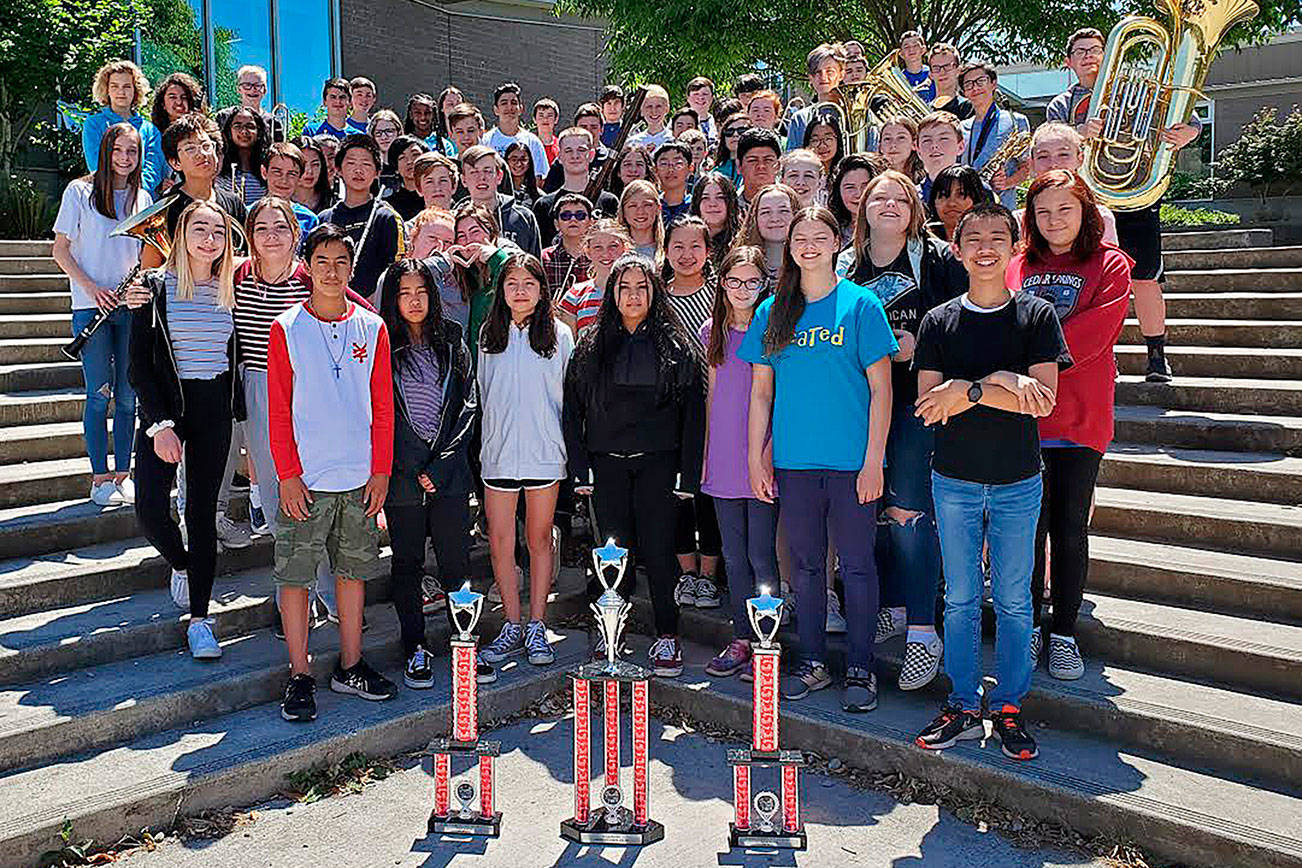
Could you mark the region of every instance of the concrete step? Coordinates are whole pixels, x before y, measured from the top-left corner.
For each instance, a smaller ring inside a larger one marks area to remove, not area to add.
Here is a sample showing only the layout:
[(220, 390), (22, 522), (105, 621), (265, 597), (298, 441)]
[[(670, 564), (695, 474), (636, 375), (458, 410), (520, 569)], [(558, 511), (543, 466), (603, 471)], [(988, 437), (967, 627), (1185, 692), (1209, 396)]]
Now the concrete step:
[(1204, 547), (1249, 554), (1295, 559), (1302, 557), (1299, 541), (1302, 537), (1302, 506), (1273, 504), (1209, 497), (1097, 487), (1091, 528), (1094, 532), (1121, 537)]
[(1173, 271), (1197, 269), (1293, 268), (1302, 267), (1302, 245), (1253, 248), (1165, 251), (1163, 258), (1169, 276)]
[(1206, 410), (1219, 412), (1269, 415), (1302, 416), (1302, 381), (1227, 378), (1223, 377), (1200, 378), (1184, 375), (1167, 384), (1146, 383), (1142, 375), (1123, 375), (1116, 387), (1116, 401), (1129, 405), (1155, 406), (1176, 410)]
[(1175, 493), (1292, 505), (1302, 503), (1302, 458), (1292, 458), (1278, 454), (1192, 450), (1141, 444), (1113, 443), (1104, 457), (1098, 484), (1113, 488)]
[(36, 256), (40, 257), (51, 256), (53, 240), (0, 240), (0, 256), (8, 257)]
[(53, 292), (30, 292), (19, 294), (0, 294), (0, 314), (17, 313), (15, 314), (54, 313), (67, 312), (71, 310), (71, 298), (67, 292), (51, 291)]
[[(49, 610), (73, 608), (80, 605), (168, 587), (171, 569), (148, 541), (138, 536), (34, 557), (21, 557), (0, 562), (0, 618), (10, 618)], [(244, 549), (221, 551), (218, 555), (217, 568), (219, 576), (267, 566), (271, 563), (273, 541), (270, 535), (254, 537), (253, 545)]]
[(1189, 318), (1291, 320), (1302, 320), (1302, 292), (1253, 292), (1231, 291), (1229, 292), (1177, 293), (1173, 292), (1164, 294), (1168, 316), (1174, 319)]
[[(1167, 320), (1168, 346), (1208, 346), (1225, 347), (1302, 348), (1302, 322), (1291, 322), (1274, 319), (1211, 319), (1205, 318), (1183, 319), (1172, 318)], [(1120, 339), (1121, 344), (1145, 345), (1136, 319), (1126, 319)]]
[(1302, 291), (1302, 267), (1259, 267), (1255, 265), (1243, 268), (1196, 266), (1183, 270), (1167, 271), (1166, 293), (1209, 293), (1220, 294), (1228, 292), (1281, 293)]
[(58, 390), (84, 387), (84, 380), (81, 363), (77, 361), (68, 361), (65, 357), (64, 361), (31, 363), (10, 365), (0, 365), (0, 392), (17, 393), (44, 390)]
[[(1177, 377), (1237, 377), (1270, 380), (1302, 380), (1302, 349), (1204, 346), (1167, 346), (1166, 355)], [(1147, 348), (1142, 345), (1119, 345), (1113, 349), (1121, 374), (1142, 375), (1147, 372)], [(0, 358), (4, 358), (5, 348), (0, 344)]]
[(1257, 248), (1272, 246), (1273, 232), (1269, 229), (1225, 229), (1170, 232), (1163, 232), (1162, 239), (1164, 251)]
[[(51, 847), (66, 818), (81, 836), (109, 842), (129, 831), (171, 823), (180, 802), (187, 813), (233, 805), (250, 805), (282, 792), (286, 775), (358, 750), (372, 756), (389, 756), (424, 748), (432, 737), (448, 732), (450, 709), (448, 680), (442, 677), (431, 691), (401, 690), (395, 699), (379, 704), (333, 694), (324, 683), (317, 691), (319, 719), (311, 725), (293, 725), (281, 720), (277, 701), (151, 735), (114, 749), (0, 777), (0, 800), (14, 807), (0, 823), (0, 865), (26, 863), (33, 855)], [(566, 673), (587, 649), (578, 633), (566, 633), (556, 645), (557, 663), (543, 668), (521, 665), (503, 669), (497, 683), (479, 688), (479, 718), (485, 722), (517, 712), (568, 683)], [(401, 681), (400, 668), (387, 665), (386, 674)], [(99, 782), (88, 790), (86, 781)], [(224, 660), (212, 668), (230, 665)]]
[(36, 461), (10, 465), (0, 465), (0, 508), (25, 506), (56, 501), (65, 501), (88, 495), (92, 474), (88, 457), (44, 461)]
[(52, 256), (0, 256), (0, 274), (43, 274), (57, 272), (59, 268)]
[[(41, 461), (81, 457), (86, 454), (81, 421), (71, 421), (44, 424), (19, 425), (11, 427), (0, 428), (0, 465), (7, 465), (30, 461)], [(112, 429), (111, 413), (108, 422), (110, 436)]]
[(1302, 626), (1302, 565), (1296, 561), (1250, 556), (1200, 548), (1090, 534), (1089, 588), (1116, 597), (1150, 601)]
[(1115, 410), (1115, 434), (1117, 441), (1154, 444), (1195, 449), (1279, 453), (1294, 457), (1302, 457), (1302, 417), (1273, 416), (1205, 411), (1183, 411), (1144, 406), (1118, 405)]
[[(940, 701), (933, 696), (883, 691), (880, 707), (866, 716), (842, 712), (836, 690), (826, 690), (782, 706), (782, 747), (810, 751), (876, 772), (902, 772), (1035, 817), (1060, 822), (1086, 834), (1100, 834), (1137, 841), (1160, 858), (1195, 866), (1302, 866), (1302, 801), (1295, 792), (1282, 792), (1228, 776), (1208, 773), (1145, 751), (1127, 749), (1104, 737), (1036, 728), (1041, 757), (1033, 763), (1006, 759), (995, 744), (971, 741), (942, 752), (923, 751), (912, 744), (917, 732), (936, 714)], [(652, 681), (651, 702), (680, 708), (697, 718), (741, 732), (750, 732), (752, 711), (751, 686), (736, 679), (711, 680), (701, 675), (700, 665), (713, 651), (688, 643), (689, 674), (681, 679)]]
[(0, 341), (0, 364), (5, 365), (62, 362), (69, 360), (61, 353), (61, 348), (66, 345), (71, 336), (67, 338), (42, 338), (10, 339)]
[(71, 313), (61, 313), (19, 314), (10, 313), (0, 314), (0, 338), (22, 338), (71, 336)]
[(39, 292), (51, 292), (60, 291), (66, 294), (69, 290), (69, 280), (66, 275), (57, 270), (47, 274), (0, 274), (0, 294), (6, 295)]
[(84, 408), (85, 397), (81, 388), (75, 391), (65, 390), (55, 391), (30, 391), (18, 393), (0, 394), (0, 427), (39, 425), (60, 422), (69, 422), (81, 420)]

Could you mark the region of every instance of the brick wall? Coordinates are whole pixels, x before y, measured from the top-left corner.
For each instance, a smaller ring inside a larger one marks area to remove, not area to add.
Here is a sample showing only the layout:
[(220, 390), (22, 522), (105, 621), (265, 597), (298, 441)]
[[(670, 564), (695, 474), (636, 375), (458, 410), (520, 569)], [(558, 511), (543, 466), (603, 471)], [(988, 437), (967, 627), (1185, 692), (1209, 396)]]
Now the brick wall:
[(343, 76), (365, 75), (376, 82), (381, 106), (390, 106), (402, 115), (408, 94), (425, 90), (435, 95), (451, 83), (484, 111), (487, 123), (492, 126), (491, 96), (494, 86), (513, 79), (520, 84), (527, 111), (534, 100), (547, 95), (559, 102), (563, 126), (580, 103), (593, 100), (605, 80), (604, 39), (599, 23), (544, 17), (525, 7), (486, 3), (466, 4), (447, 9), (417, 0), (341, 0), (341, 40)]

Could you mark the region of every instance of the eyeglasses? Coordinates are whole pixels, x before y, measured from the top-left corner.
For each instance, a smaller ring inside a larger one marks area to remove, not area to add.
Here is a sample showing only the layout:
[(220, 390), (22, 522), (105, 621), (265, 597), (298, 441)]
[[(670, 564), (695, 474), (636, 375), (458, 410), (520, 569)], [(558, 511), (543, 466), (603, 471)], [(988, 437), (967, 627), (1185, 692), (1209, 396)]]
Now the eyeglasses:
[(178, 149), (178, 152), (188, 156), (192, 156), (198, 153), (214, 153), (217, 149), (215, 142), (206, 139), (201, 142), (197, 142)]
[(1095, 46), (1093, 47), (1072, 49), (1071, 54), (1074, 57), (1082, 58), (1095, 57), (1101, 57), (1104, 52), (1103, 46)]
[(376, 138), (383, 137), (395, 137), (399, 134), (399, 130), (394, 127), (376, 127), (374, 130), (374, 135)]
[(763, 278), (753, 278), (745, 280), (733, 277), (724, 277), (721, 284), (727, 289), (732, 290), (747, 289), (745, 290), (756, 291), (760, 289), (764, 286), (765, 282)]
[(949, 63), (941, 64), (931, 63), (929, 69), (934, 73), (944, 73), (957, 68), (957, 62), (951, 62)]
[(247, 90), (266, 91), (266, 85), (259, 82), (243, 82), (238, 84), (238, 88), (242, 90)]
[(687, 162), (681, 159), (674, 160), (662, 159), (656, 162), (657, 169), (668, 170), (680, 170), (687, 167)]
[(557, 216), (557, 220), (565, 222), (586, 220), (590, 217), (587, 211), (562, 211)]
[(981, 76), (971, 77), (961, 82), (960, 85), (963, 90), (969, 90), (976, 88), (983, 87), (991, 83), (991, 78), (987, 75), (979, 75)]

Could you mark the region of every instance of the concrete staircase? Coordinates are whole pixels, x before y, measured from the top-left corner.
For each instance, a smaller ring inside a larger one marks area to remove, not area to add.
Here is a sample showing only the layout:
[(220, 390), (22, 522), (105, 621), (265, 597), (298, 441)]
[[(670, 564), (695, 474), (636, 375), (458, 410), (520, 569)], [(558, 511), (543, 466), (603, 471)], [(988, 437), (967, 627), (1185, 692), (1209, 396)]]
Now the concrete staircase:
[[(1119, 348), (1117, 443), (1104, 462), (1094, 522), (1091, 581), (1079, 637), (1090, 664), (1083, 680), (1064, 684), (1038, 672), (1026, 712), (1040, 724), (1043, 757), (1021, 765), (973, 744), (933, 757), (911, 747), (911, 736), (935, 712), (942, 686), (921, 696), (891, 688), (901, 648), (884, 647), (881, 708), (869, 716), (844, 716), (830, 691), (785, 707), (783, 736), (798, 746), (863, 767), (900, 769), (1084, 831), (1133, 839), (1159, 857), (1194, 865), (1302, 865), (1302, 468), (1302, 247), (1271, 247), (1269, 233), (1256, 230), (1167, 236), (1172, 357), (1179, 378), (1169, 386), (1142, 384), (1144, 354), (1134, 321), (1128, 323)], [(275, 709), (284, 678), (283, 648), (270, 634), (269, 542), (222, 556), (215, 611), (226, 655), (218, 665), (199, 665), (183, 653), (183, 626), (167, 595), (167, 567), (141, 537), (130, 508), (99, 509), (88, 504), (89, 469), (80, 434), (81, 371), (58, 354), (70, 331), (66, 284), (42, 243), (0, 242), (0, 803), (11, 807), (0, 821), (0, 865), (32, 865), (68, 818), (79, 836), (104, 841), (205, 808), (255, 802), (284, 788), (283, 773), (355, 750), (376, 754), (415, 749), (447, 726), (446, 677), (430, 694), (403, 690), (398, 701), (375, 706), (320, 693), (321, 719), (312, 727), (290, 727)], [(745, 689), (736, 680), (709, 684), (698, 665), (690, 665), (683, 679), (656, 684), (656, 699), (744, 731), (750, 726)], [(510, 713), (564, 683), (563, 670), (584, 651), (582, 638), (566, 633), (554, 668), (511, 667), (485, 695), (485, 717)], [(398, 674), (396, 625), (381, 582), (373, 588), (367, 655)], [(690, 663), (703, 663), (729, 636), (720, 612), (690, 612), (684, 620)], [(565, 571), (557, 605), (561, 613), (580, 613), (580, 575)], [(326, 627), (313, 635), (319, 677), (334, 663), (335, 630)]]

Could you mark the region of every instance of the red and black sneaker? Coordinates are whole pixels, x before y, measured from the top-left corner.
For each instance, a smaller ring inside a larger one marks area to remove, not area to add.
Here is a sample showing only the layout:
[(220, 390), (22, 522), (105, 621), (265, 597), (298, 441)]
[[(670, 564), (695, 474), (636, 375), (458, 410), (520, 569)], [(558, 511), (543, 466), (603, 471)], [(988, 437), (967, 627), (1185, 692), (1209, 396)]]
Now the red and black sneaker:
[(1035, 739), (1024, 729), (1020, 716), (1020, 710), (1012, 705), (1005, 705), (1002, 710), (992, 714), (993, 728), (1001, 740), (1002, 750), (1005, 755), (1016, 760), (1032, 760), (1038, 756), (1038, 749)]
[(915, 738), (915, 744), (923, 749), (938, 750), (951, 747), (959, 740), (978, 740), (984, 738), (984, 724), (979, 713), (966, 711), (951, 705), (945, 705), (938, 716)]

